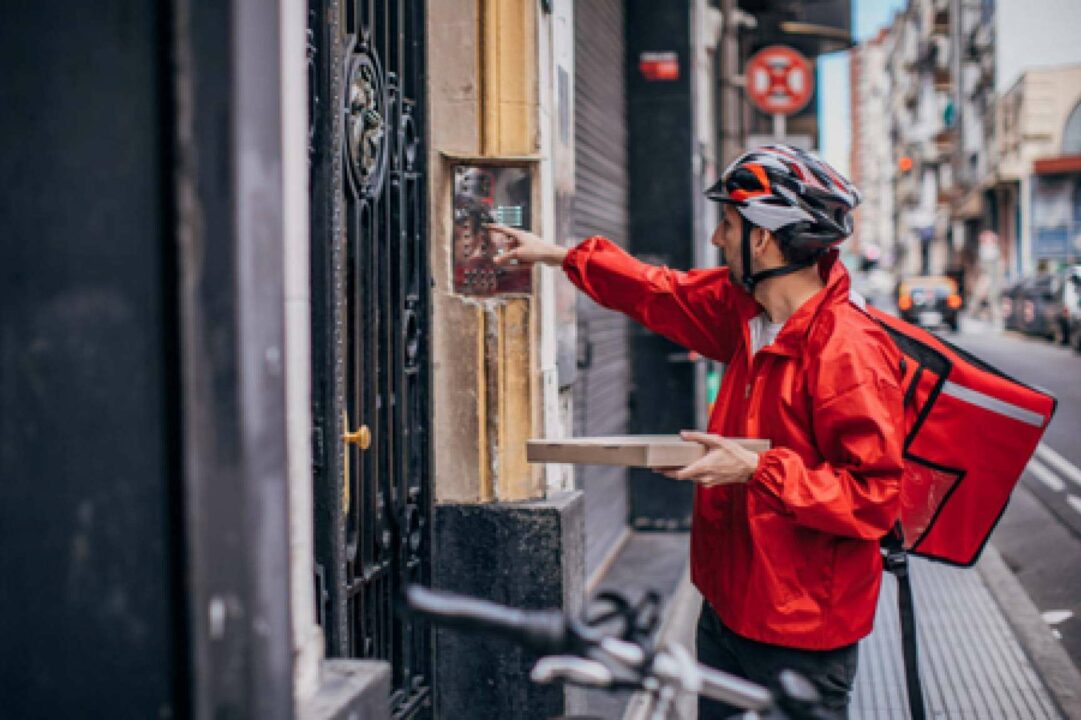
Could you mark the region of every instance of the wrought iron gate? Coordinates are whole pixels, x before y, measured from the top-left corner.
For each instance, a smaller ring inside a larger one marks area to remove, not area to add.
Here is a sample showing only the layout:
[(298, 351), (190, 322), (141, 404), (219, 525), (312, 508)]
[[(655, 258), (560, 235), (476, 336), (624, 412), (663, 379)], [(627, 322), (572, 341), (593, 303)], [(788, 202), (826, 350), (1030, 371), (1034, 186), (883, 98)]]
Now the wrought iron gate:
[(394, 615), (395, 600), (406, 582), (428, 581), (430, 549), (429, 357), (428, 336), (430, 279), (427, 254), (424, 119), (424, 3), (405, 0), (309, 0), (311, 110), (313, 375), (317, 590), (329, 655), (387, 659), (393, 666), (393, 711), (396, 718), (429, 714), (431, 641), (428, 627)]

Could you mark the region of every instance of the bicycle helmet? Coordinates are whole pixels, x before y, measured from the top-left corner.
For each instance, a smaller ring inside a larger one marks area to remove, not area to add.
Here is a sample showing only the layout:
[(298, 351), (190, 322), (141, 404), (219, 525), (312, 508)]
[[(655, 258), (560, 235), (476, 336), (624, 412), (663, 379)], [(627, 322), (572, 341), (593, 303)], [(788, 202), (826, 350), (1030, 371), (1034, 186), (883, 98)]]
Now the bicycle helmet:
[[(853, 231), (851, 212), (861, 200), (859, 192), (850, 182), (825, 162), (811, 153), (784, 144), (770, 144), (743, 154), (726, 169), (719, 180), (705, 192), (708, 199), (733, 204), (744, 219), (742, 237), (743, 285), (751, 294), (757, 283), (768, 278), (789, 273), (812, 265), (821, 253), (843, 241)], [(797, 250), (803, 259), (784, 266), (750, 274), (750, 232), (756, 226), (772, 231), (785, 248)]]

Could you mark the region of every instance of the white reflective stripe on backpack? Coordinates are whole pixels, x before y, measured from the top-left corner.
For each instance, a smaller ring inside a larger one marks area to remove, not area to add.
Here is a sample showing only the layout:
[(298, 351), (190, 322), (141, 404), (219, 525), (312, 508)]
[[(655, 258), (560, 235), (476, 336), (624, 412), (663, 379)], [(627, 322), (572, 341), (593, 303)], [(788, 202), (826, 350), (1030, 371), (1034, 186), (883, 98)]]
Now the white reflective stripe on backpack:
[(1040, 414), (947, 380), (944, 385), (941, 392), (989, 411), (1000, 414), (1036, 427), (1043, 427), (1046, 418)]

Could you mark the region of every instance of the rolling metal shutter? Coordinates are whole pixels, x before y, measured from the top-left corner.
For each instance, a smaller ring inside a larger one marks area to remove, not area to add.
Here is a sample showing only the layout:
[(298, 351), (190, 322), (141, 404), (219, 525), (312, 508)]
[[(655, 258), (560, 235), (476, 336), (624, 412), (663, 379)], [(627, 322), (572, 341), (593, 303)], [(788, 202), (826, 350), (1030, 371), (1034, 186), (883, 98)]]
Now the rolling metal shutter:
[[(604, 235), (625, 248), (628, 240), (626, 117), (624, 70), (624, 18), (621, 0), (593, 0), (575, 3), (575, 130), (576, 176), (573, 224), (574, 236), (579, 240), (592, 235)], [(623, 316), (600, 307), (581, 294), (577, 306), (579, 371), (574, 387), (574, 430), (576, 435), (626, 434), (629, 420), (628, 403), (631, 377), (629, 360), (628, 321)], [(627, 470), (620, 468), (582, 465), (577, 469), (578, 487), (585, 491), (586, 515), (586, 569), (588, 575), (598, 568), (627, 525)]]

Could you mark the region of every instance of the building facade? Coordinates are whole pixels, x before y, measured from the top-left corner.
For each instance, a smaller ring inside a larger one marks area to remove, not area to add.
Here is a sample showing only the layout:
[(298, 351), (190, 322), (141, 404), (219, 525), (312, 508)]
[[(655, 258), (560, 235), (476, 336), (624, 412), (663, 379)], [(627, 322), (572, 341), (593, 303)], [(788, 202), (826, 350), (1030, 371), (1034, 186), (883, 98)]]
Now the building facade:
[(894, 189), (896, 161), (891, 144), (890, 79), (888, 68), (888, 33), (884, 29), (874, 38), (853, 49), (850, 60), (852, 112), (852, 138), (850, 166), (851, 179), (863, 194), (863, 200), (856, 212), (853, 245), (864, 257), (879, 259), (883, 265), (892, 267), (897, 254), (894, 218)]
[(989, 164), (988, 134), (991, 80), (993, 76), (992, 4), (961, 0), (911, 0), (876, 37), (862, 44), (854, 54), (853, 111), (860, 121), (853, 149), (853, 162), (861, 173), (875, 173), (860, 185), (869, 187), (869, 204), (860, 210), (861, 217), (881, 218), (884, 213), (892, 215), (892, 228), (875, 232), (891, 238), (893, 250), (883, 255), (898, 276), (950, 274), (963, 283), (966, 249), (975, 239), (977, 222), (965, 224), (979, 217), (983, 209), (980, 181)]
[[(897, 275), (949, 274), (957, 278), (966, 294), (979, 284), (985, 288), (991, 274), (994, 285), (1076, 259), (1075, 162), (1076, 108), (1081, 85), (1077, 70), (1075, 46), (1063, 31), (1078, 8), (1063, 5), (1058, 13), (1029, 13), (1021, 2), (984, 0), (911, 0), (880, 36), (858, 48), (854, 65), (854, 108), (863, 134), (877, 109), (867, 107), (873, 95), (868, 79), (878, 47), (888, 55), (888, 114), (893, 151), (895, 268)], [(862, 170), (874, 162), (875, 141), (855, 149), (853, 161)]]
[(1011, 275), (1020, 276), (1047, 269), (1057, 263), (1075, 261), (1081, 254), (1077, 241), (1077, 219), (1081, 212), (1081, 193), (1078, 189), (1078, 140), (1081, 97), (1081, 65), (1029, 70), (1002, 96), (997, 107), (997, 162), (994, 176), (996, 189), (1005, 197), (1000, 213), (1011, 215), (1003, 238), (1009, 249)]
[[(5, 94), (20, 111), (4, 116), (7, 144), (0, 156), (5, 242), (0, 244), (0, 512), (5, 544), (3, 635), (17, 651), (4, 654), (0, 706), (20, 716), (328, 718), (358, 717), (548, 717), (582, 709), (575, 691), (529, 683), (530, 657), (505, 643), (442, 632), (398, 610), (407, 584), (429, 584), (521, 606), (578, 610), (630, 532), (687, 528), (691, 487), (643, 473), (529, 465), (524, 451), (529, 437), (664, 432), (705, 424), (707, 364), (580, 299), (557, 269), (495, 270), (498, 243), (483, 227), (492, 220), (525, 227), (565, 246), (600, 232), (647, 260), (683, 268), (717, 261), (708, 242), (717, 215), (700, 194), (744, 138), (716, 118), (750, 111), (734, 90), (744, 52), (791, 21), (808, 51), (847, 41), (847, 28), (814, 23), (793, 3), (720, 3), (711, 2), (458, 0), (423, 3), (351, 0), (109, 1), (96, 9), (61, 1), (22, 5), (0, 27)], [(42, 53), (39, 41), (62, 30), (86, 53)]]

